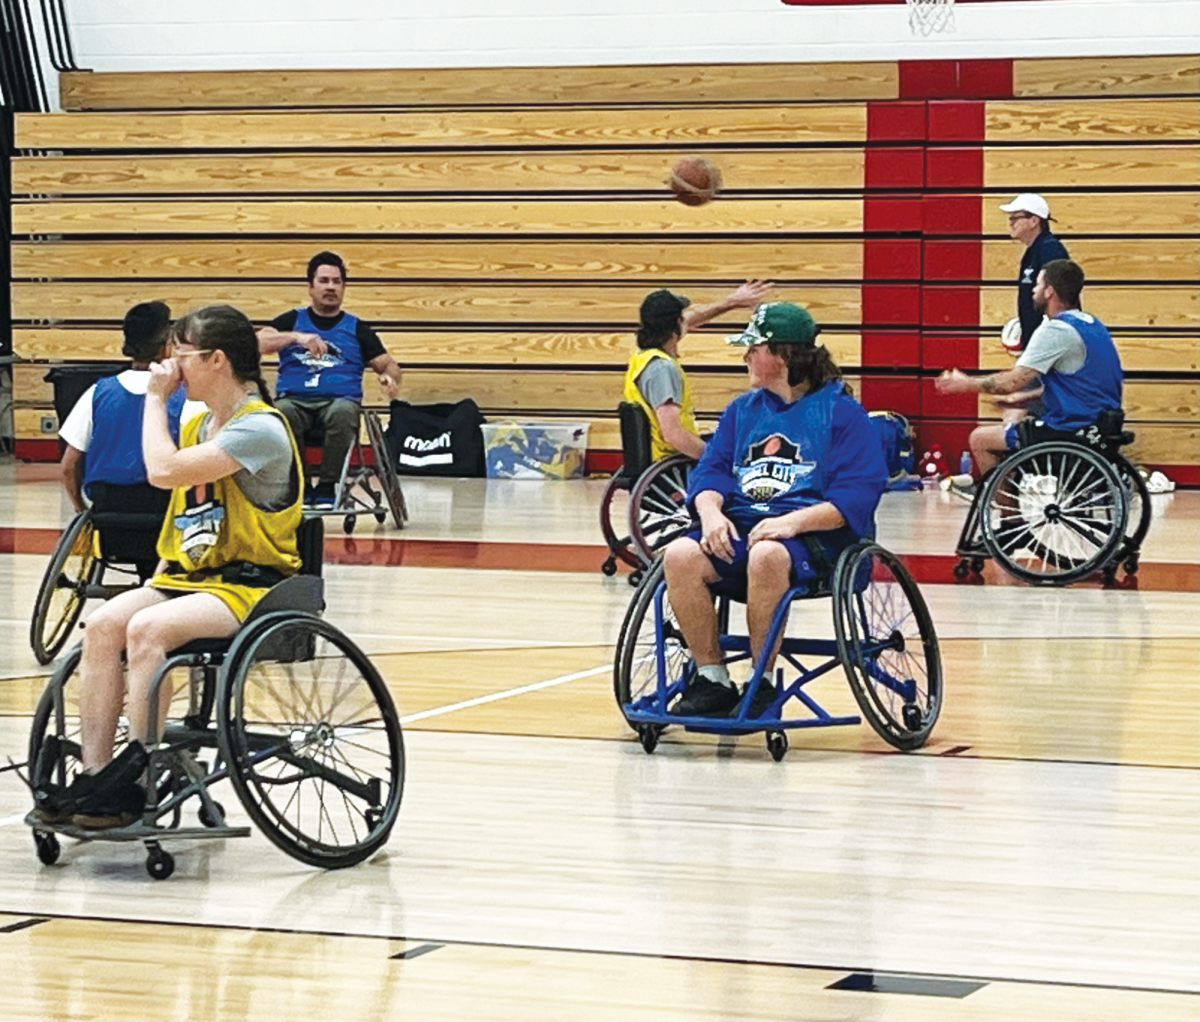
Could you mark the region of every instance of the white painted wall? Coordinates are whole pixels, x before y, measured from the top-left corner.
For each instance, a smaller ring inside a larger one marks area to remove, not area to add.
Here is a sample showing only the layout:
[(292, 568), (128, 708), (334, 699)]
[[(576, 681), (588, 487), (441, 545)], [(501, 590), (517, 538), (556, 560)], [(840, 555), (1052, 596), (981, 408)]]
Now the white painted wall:
[(949, 31), (924, 37), (910, 29), (906, 10), (900, 5), (811, 8), (786, 6), (775, 0), (338, 0), (65, 0), (78, 65), (101, 70), (234, 69), (238, 68), (511, 66), (696, 62), (757, 62), (1175, 53), (1200, 51), (1200, 0), (1011, 0), (957, 5)]

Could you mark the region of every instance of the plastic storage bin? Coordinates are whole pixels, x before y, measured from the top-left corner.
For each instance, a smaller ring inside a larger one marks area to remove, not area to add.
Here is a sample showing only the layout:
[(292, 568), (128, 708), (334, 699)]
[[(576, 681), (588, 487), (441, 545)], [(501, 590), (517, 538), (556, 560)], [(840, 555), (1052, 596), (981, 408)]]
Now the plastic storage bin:
[(487, 477), (510, 479), (570, 479), (583, 477), (589, 423), (571, 422), (501, 422), (484, 424), (480, 427), (483, 433)]

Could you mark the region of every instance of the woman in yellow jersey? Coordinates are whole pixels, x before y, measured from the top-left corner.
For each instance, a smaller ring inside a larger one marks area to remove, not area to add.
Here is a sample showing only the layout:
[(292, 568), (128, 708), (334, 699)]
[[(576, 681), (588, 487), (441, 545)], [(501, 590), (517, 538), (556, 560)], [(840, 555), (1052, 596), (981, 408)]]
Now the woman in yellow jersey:
[(770, 282), (750, 280), (717, 302), (694, 307), (687, 297), (662, 289), (650, 293), (642, 302), (637, 337), (638, 350), (629, 359), (624, 385), (624, 400), (640, 404), (650, 422), (653, 458), (657, 460), (678, 452), (698, 460), (706, 444), (698, 434), (689, 384), (680, 360), (679, 344), (687, 332), (732, 309), (741, 307), (752, 308), (763, 302), (773, 286)]
[[(270, 586), (299, 570), (296, 531), (301, 519), (301, 462), (283, 415), (272, 409), (261, 373), (255, 328), (241, 312), (229, 306), (211, 306), (185, 316), (175, 324), (170, 358), (152, 367), (143, 420), (142, 444), (149, 482), (174, 491), (158, 542), (160, 565), (145, 587), (109, 600), (87, 621), (83, 645), (80, 704), (84, 773), (58, 805), (82, 825), (111, 826), (139, 811), (131, 784), (142, 749), (131, 741), (132, 752), (98, 776), (92, 776), (112, 760), (115, 735), (128, 684), (127, 710), (132, 738), (147, 739), (147, 695), (152, 676), (169, 651), (197, 638), (230, 637)], [(185, 424), (178, 448), (168, 432), (166, 401), (182, 380), (190, 399), (204, 402), (210, 410)], [(165, 690), (159, 720), (164, 718), (171, 692)]]

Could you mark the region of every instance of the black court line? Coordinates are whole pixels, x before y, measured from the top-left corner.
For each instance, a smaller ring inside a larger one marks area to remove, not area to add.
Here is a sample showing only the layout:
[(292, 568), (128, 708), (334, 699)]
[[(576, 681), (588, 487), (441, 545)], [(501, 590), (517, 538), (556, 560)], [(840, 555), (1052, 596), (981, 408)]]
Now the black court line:
[(872, 972), (860, 972), (851, 974), (829, 985), (824, 989), (893, 994), (902, 994), (961, 999), (989, 985), (982, 981), (949, 980), (922, 976)]
[(410, 960), (440, 949), (444, 947), (444, 944), (436, 943), (426, 943), (390, 956), (390, 960)]
[[(397, 935), (361, 933), (333, 930), (314, 930), (219, 923), (200, 923), (100, 915), (92, 916), (67, 913), (46, 913), (43, 921), (57, 919), (116, 924), (151, 925), (175, 928), (390, 941), (394, 943), (435, 944), (439, 946), (496, 948), (512, 950), (717, 964), (724, 965), (761, 966), (791, 970), (874, 974), (873, 967), (776, 961), (741, 957), (703, 956), (547, 945), (474, 940), (438, 940)], [(920, 977), (986, 984), (1004, 983), (1024, 986), (1107, 990), (1195, 997), (1198, 991), (1190, 989), (1036, 979), (1001, 976), (962, 976), (946, 974), (941, 976), (896, 970), (879, 975)], [(0, 906), (0, 914), (24, 914), (7, 910)]]
[(34, 917), (9, 924), (0, 926), (0, 933), (12, 933), (44, 923), (49, 922), (51, 918), (45, 917)]

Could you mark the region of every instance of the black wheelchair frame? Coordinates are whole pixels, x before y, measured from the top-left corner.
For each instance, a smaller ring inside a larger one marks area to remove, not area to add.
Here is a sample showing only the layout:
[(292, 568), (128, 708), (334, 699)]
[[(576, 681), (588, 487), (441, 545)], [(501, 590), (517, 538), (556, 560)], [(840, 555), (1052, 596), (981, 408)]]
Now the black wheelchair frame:
[[(686, 533), (691, 526), (686, 500), (688, 475), (695, 461), (685, 455), (675, 454), (656, 461), (652, 459), (651, 430), (645, 411), (635, 402), (622, 402), (618, 409), (621, 430), (623, 462), (606, 487), (600, 507), (600, 527), (610, 554), (601, 567), (605, 575), (615, 575), (619, 561), (631, 567), (630, 584), (636, 586), (641, 580), (644, 571), (671, 540)], [(622, 494), (628, 494), (628, 511), (622, 516), (617, 509)], [(621, 535), (614, 519), (626, 518)]]
[[(171, 652), (155, 674), (149, 694), (149, 734), (157, 734), (159, 694), (174, 671), (187, 671), (187, 710), (164, 724), (161, 740), (147, 742), (148, 762), (142, 779), (148, 797), (140, 820), (128, 826), (98, 830), (47, 819), (36, 810), (27, 815), (40, 861), (51, 866), (60, 856), (59, 834), (86, 841), (141, 841), (147, 849), (146, 867), (152, 878), (167, 879), (175, 869), (174, 857), (162, 847), (163, 840), (249, 837), (250, 827), (230, 825), (211, 788), (228, 779), (246, 812), (272, 843), (297, 860), (322, 868), (343, 868), (363, 861), (386, 843), (399, 811), (406, 771), (400, 719), (385, 683), (362, 650), (323, 618), (323, 583), (320, 577), (323, 530), (320, 518), (306, 518), (299, 534), (303, 572), (276, 585), (259, 602), (233, 638), (197, 640)], [(76, 645), (58, 665), (35, 711), (29, 742), (31, 774), (66, 787), (81, 770), (76, 685), (72, 685), (83, 650)], [(181, 826), (183, 804), (197, 798), (199, 826)]]
[(1071, 432), (1051, 433), (1027, 418), (1018, 424), (1019, 445), (980, 481), (956, 547), (955, 577), (961, 580), (982, 570), (985, 559), (993, 559), (1008, 573), (1031, 584), (1063, 586), (1101, 571), (1106, 582), (1112, 583), (1120, 566), (1129, 577), (1138, 571), (1141, 547), (1150, 527), (1151, 513), (1150, 495), (1141, 474), (1119, 451), (1134, 440), (1134, 434), (1123, 429), (1124, 415), (1120, 410), (1109, 410), (1096, 424)]

